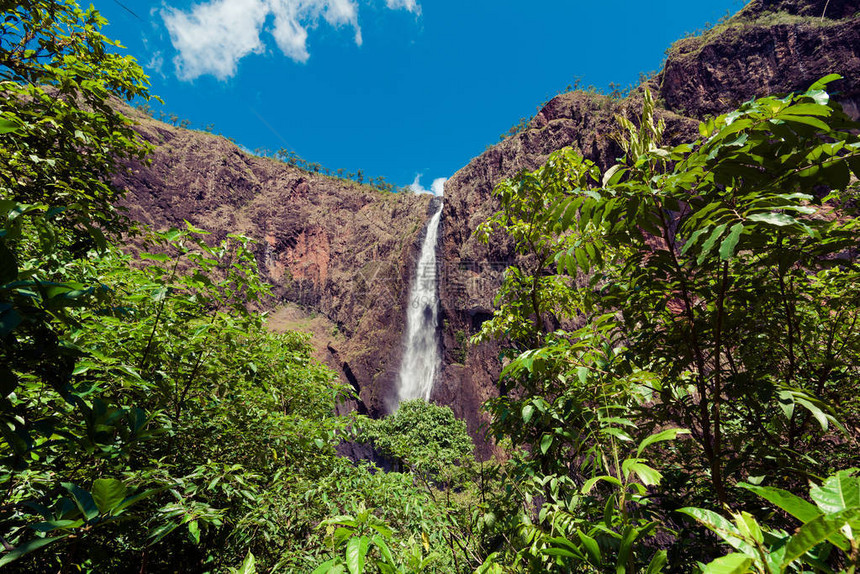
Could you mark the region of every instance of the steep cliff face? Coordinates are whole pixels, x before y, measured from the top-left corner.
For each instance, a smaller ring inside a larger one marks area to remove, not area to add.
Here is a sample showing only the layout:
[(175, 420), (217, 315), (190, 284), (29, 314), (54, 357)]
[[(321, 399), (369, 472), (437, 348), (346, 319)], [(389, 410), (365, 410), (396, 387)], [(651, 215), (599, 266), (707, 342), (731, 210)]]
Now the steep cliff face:
[[(497, 346), (490, 343), (470, 348), (465, 340), (478, 331), (481, 323), (492, 315), (495, 295), (501, 283), (504, 269), (514, 261), (513, 243), (506, 236), (498, 235), (486, 246), (472, 237), (476, 227), (500, 207), (490, 193), (496, 184), (524, 169), (533, 170), (545, 162), (551, 152), (570, 145), (605, 169), (623, 153), (611, 135), (616, 131), (615, 114), (635, 116), (641, 106), (640, 97), (618, 102), (606, 96), (576, 92), (556, 96), (535, 116), (524, 131), (501, 142), (473, 160), (446, 182), (441, 243), (442, 275), (440, 294), (443, 313), (443, 372), (431, 398), (453, 408), (457, 416), (465, 419), (472, 435), (481, 439), (486, 418), (480, 412), (480, 405), (493, 395), (500, 368)], [(696, 122), (664, 110), (660, 115), (666, 121), (668, 138), (675, 139), (689, 137), (696, 131)], [(479, 440), (479, 451), (488, 455), (491, 449), (487, 441)]]
[[(510, 241), (500, 236), (485, 247), (471, 236), (477, 226), (500, 207), (490, 194), (497, 183), (523, 169), (533, 170), (543, 163), (551, 152), (570, 145), (606, 170), (622, 152), (611, 136), (616, 130), (615, 114), (637, 117), (641, 109), (641, 95), (636, 91), (622, 102), (602, 96), (577, 92), (556, 96), (530, 122), (526, 130), (489, 149), (455, 174), (445, 185), (444, 232), (441, 245), (443, 266), (442, 290), (444, 366), (442, 380), (435, 389), (434, 399), (451, 405), (459, 416), (465, 417), (474, 436), (486, 421), (476, 407), (493, 395), (500, 368), (497, 346), (490, 344), (467, 348), (462, 341), (479, 329), (481, 322), (491, 316), (494, 298), (505, 267), (515, 260)], [(667, 143), (689, 141), (698, 135), (696, 118), (723, 112), (754, 96), (804, 89), (819, 78), (836, 71), (846, 78), (831, 85), (847, 112), (857, 115), (860, 87), (860, 1), (757, 0), (747, 5), (737, 16), (700, 37), (681, 40), (670, 49), (664, 71), (648, 84), (664, 108), (659, 114), (667, 121)], [(491, 448), (482, 442), (483, 453)]]
[(329, 338), (318, 333), (315, 342), (321, 356), (361, 393), (358, 408), (381, 415), (397, 373), (408, 288), (419, 239), (426, 220), (430, 197), (382, 192), (347, 181), (308, 173), (273, 160), (251, 156), (219, 136), (174, 128), (139, 115), (139, 133), (156, 148), (150, 166), (134, 165), (129, 172), (118, 176), (116, 183), (129, 190), (125, 202), (133, 219), (152, 224), (157, 229), (183, 225), (184, 219), (219, 236), (240, 232), (257, 240), (257, 256), (264, 278), (273, 285), (274, 300), (267, 303), (273, 308), (283, 302), (298, 303), (311, 313), (321, 313), (335, 325)]
[(660, 94), (668, 108), (693, 117), (720, 113), (756, 96), (806, 89), (814, 80), (832, 73), (843, 75), (847, 80), (835, 85), (836, 97), (848, 112), (857, 117), (860, 104), (860, 26), (860, 1), (802, 2), (784, 0), (780, 2), (757, 1), (750, 4), (727, 24), (718, 26), (698, 37), (679, 40), (670, 49), (664, 70), (659, 76)]
[[(209, 134), (179, 130), (141, 116), (140, 132), (157, 147), (151, 166), (137, 166), (117, 179), (130, 193), (126, 201), (134, 217), (158, 227), (181, 224), (183, 219), (221, 235), (238, 231), (258, 240), (258, 259), (266, 279), (273, 283), (277, 302), (294, 302), (288, 324), (313, 323), (318, 353), (360, 392), (358, 408), (381, 415), (394, 384), (401, 354), (405, 307), (421, 234), (428, 218), (429, 196), (381, 193), (368, 187), (305, 172), (274, 161), (245, 154), (229, 142)], [(636, 118), (641, 110), (641, 91), (619, 101), (600, 95), (575, 92), (554, 97), (523, 130), (476, 157), (447, 181), (440, 244), (443, 369), (432, 399), (451, 406), (478, 440), (480, 454), (490, 454), (491, 442), (482, 440), (481, 404), (493, 395), (500, 368), (497, 345), (468, 346), (467, 340), (491, 314), (504, 269), (514, 261), (513, 245), (503, 236), (483, 246), (472, 237), (474, 229), (499, 207), (490, 194), (496, 184), (524, 169), (535, 169), (554, 151), (570, 145), (605, 169), (622, 153), (613, 140), (616, 113)], [(857, 115), (860, 102), (860, 3), (856, 0), (753, 0), (734, 18), (696, 38), (680, 40), (669, 50), (664, 70), (647, 84), (659, 98), (670, 144), (696, 137), (696, 118), (725, 111), (754, 96), (802, 89), (826, 74), (837, 72), (846, 78), (831, 86), (848, 112)], [(315, 321), (313, 313), (324, 315), (326, 321)]]

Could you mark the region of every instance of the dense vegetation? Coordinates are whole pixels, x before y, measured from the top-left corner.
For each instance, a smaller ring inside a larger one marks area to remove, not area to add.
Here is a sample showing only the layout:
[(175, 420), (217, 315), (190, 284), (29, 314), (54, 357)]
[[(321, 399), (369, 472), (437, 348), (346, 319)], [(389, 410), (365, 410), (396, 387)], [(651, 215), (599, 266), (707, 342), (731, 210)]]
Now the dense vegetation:
[[(116, 55), (99, 29), (105, 23), (94, 10), (81, 11), (74, 3), (34, 0), (4, 11), (0, 96), (0, 222), (0, 492), (0, 568), (11, 571), (224, 571), (253, 555), (259, 568), (307, 572), (334, 555), (323, 520), (353, 513), (367, 523), (367, 507), (399, 534), (386, 546), (396, 564), (429, 559), (424, 546), (444, 546), (447, 518), (423, 485), (415, 485), (408, 475), (380, 473), (334, 454), (351, 421), (333, 416), (335, 404), (346, 392), (333, 373), (310, 359), (306, 336), (293, 333), (274, 335), (262, 328), (263, 317), (248, 307), (267, 294), (246, 238), (232, 235), (219, 242), (194, 227), (157, 233), (135, 228), (112, 206), (119, 196), (109, 177), (127, 159), (144, 157), (148, 149), (116, 107), (113, 99), (148, 98), (146, 78), (133, 59)], [(117, 249), (122, 244), (135, 246), (133, 256)]]
[[(271, 335), (251, 305), (268, 297), (247, 237), (215, 238), (192, 226), (158, 233), (133, 226), (116, 208), (110, 174), (149, 151), (113, 102), (149, 99), (146, 78), (132, 59), (114, 54), (95, 10), (81, 11), (73, 1), (29, 0), (6, 8), (0, 36), (0, 350), (0, 569), (12, 572), (608, 572), (854, 572), (860, 562), (860, 480), (856, 474), (860, 353), (857, 199), (860, 156), (858, 129), (829, 98), (826, 77), (803, 94), (759, 99), (703, 124), (699, 141), (663, 148), (662, 125), (646, 92), (640, 119), (619, 118), (625, 159), (605, 173), (570, 149), (554, 153), (543, 167), (503, 183), (495, 190), (503, 209), (478, 230), (485, 237), (507, 232), (518, 246), (519, 262), (508, 270), (496, 313), (475, 340), (498, 339), (506, 353), (498, 398), (486, 404), (504, 461), (475, 462), (464, 426), (447, 408), (411, 401), (383, 421), (335, 414), (335, 406), (350, 393), (329, 370), (313, 361), (304, 334)], [(370, 445), (386, 470), (336, 454), (343, 440)]]
[[(570, 149), (554, 153), (542, 168), (501, 184), (496, 191), (504, 208), (479, 230), (487, 238), (500, 229), (514, 237), (523, 263), (508, 270), (496, 314), (477, 338), (497, 337), (505, 341), (510, 359), (501, 376), (501, 397), (489, 403), (495, 434), (523, 450), (509, 493), (520, 514), (509, 514), (509, 528), (520, 536), (500, 547), (499, 562), (533, 570), (658, 571), (666, 561), (678, 572), (717, 555), (718, 549), (676, 510), (685, 513), (719, 534), (737, 552), (706, 568), (708, 572), (783, 572), (801, 562), (825, 572), (836, 565), (853, 572), (858, 562), (858, 479), (848, 470), (820, 486), (821, 479), (857, 463), (858, 290), (856, 195), (860, 156), (857, 128), (825, 92), (828, 76), (804, 94), (758, 99), (700, 126), (701, 140), (671, 148), (661, 147), (663, 123), (654, 119), (651, 95), (645, 94), (640, 122), (618, 117), (625, 159), (605, 173)], [(790, 537), (795, 523), (749, 494), (754, 493), (807, 524)], [(811, 495), (820, 509), (787, 493), (806, 490), (806, 480), (813, 481)], [(832, 501), (821, 492), (851, 494)], [(757, 525), (761, 519), (773, 521), (770, 531)], [(661, 540), (674, 540), (667, 553)], [(714, 510), (734, 517), (734, 525)]]

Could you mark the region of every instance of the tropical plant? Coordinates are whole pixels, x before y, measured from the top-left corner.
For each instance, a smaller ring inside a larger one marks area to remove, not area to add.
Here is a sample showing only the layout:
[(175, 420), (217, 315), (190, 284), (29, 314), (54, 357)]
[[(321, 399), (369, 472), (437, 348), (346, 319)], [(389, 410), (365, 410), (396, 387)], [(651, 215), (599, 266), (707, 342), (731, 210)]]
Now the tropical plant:
[(403, 469), (411, 469), (429, 479), (439, 478), (439, 474), (456, 466), (467, 465), (473, 460), (473, 443), (467, 432), (465, 421), (456, 419), (450, 407), (436, 405), (420, 399), (402, 402), (395, 412), (382, 419), (376, 420), (365, 418), (360, 423), (361, 430), (357, 436), (358, 440), (369, 441), (382, 455), (390, 458)]
[[(364, 507), (358, 509), (356, 516), (344, 515), (325, 520), (319, 525), (326, 528), (328, 545), (336, 552), (343, 552), (343, 556), (338, 556), (322, 564), (314, 570), (314, 574), (332, 574), (346, 572), (350, 574), (360, 574), (365, 572), (365, 566), (369, 565), (376, 571), (386, 573), (405, 572), (395, 560), (386, 541), (391, 539), (394, 531)], [(421, 572), (435, 557), (431, 555), (421, 561), (419, 570), (409, 570), (413, 572)]]
[(809, 495), (814, 504), (783, 489), (742, 483), (737, 485), (751, 491), (799, 521), (800, 525), (791, 535), (782, 529), (770, 530), (765, 528), (750, 514), (744, 511), (732, 513), (733, 523), (715, 512), (698, 508), (685, 508), (678, 510), (693, 518), (715, 533), (736, 551), (701, 566), (705, 574), (754, 572), (758, 574), (778, 574), (798, 568), (802, 571), (833, 572), (825, 563), (835, 551), (840, 553), (841, 573), (853, 574), (860, 565), (860, 480), (856, 475), (857, 469), (839, 471), (820, 484), (810, 484)]
[[(688, 428), (698, 449), (678, 445), (664, 465), (676, 481), (688, 481), (699, 501), (728, 502), (728, 489), (744, 475), (767, 475), (786, 483), (834, 470), (827, 462), (857, 460), (848, 441), (822, 441), (833, 428), (844, 432), (834, 405), (846, 400), (858, 372), (858, 227), (851, 174), (860, 175), (860, 146), (855, 125), (830, 99), (824, 88), (839, 77), (830, 75), (804, 93), (759, 99), (701, 125), (700, 141), (662, 148), (663, 122), (655, 117), (653, 100), (646, 91), (640, 121), (618, 118), (625, 157), (602, 176), (595, 165), (568, 148), (555, 153), (537, 171), (521, 173), (495, 188), (503, 208), (477, 231), (485, 241), (500, 231), (511, 235), (521, 257), (506, 273), (494, 318), (484, 324), (476, 340), (501, 339), (510, 361), (500, 377), (500, 397), (488, 403), (495, 435), (527, 449), (514, 479), (521, 510), (508, 527), (524, 525), (555, 532), (546, 507), (582, 495), (581, 484), (612, 469), (603, 430), (609, 427), (617, 440), (628, 442), (671, 424)], [(547, 562), (536, 563), (536, 536), (507, 546), (528, 555), (533, 569), (547, 568)], [(622, 568), (630, 572), (639, 566), (627, 562)], [(523, 489), (530, 481), (540, 488)]]

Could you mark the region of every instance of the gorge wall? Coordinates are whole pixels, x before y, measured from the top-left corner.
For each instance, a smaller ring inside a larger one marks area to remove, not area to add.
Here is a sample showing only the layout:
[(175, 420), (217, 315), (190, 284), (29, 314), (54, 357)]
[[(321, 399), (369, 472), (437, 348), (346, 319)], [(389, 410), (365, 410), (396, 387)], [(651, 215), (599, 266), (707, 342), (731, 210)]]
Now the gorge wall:
[[(503, 237), (495, 238), (488, 247), (471, 236), (477, 226), (500, 207), (491, 193), (496, 184), (524, 169), (535, 170), (554, 151), (570, 145), (605, 170), (622, 154), (612, 137), (616, 129), (615, 114), (636, 118), (641, 113), (641, 90), (647, 86), (658, 100), (658, 115), (667, 122), (666, 138), (669, 145), (698, 138), (697, 119), (726, 111), (753, 97), (804, 89), (825, 75), (838, 72), (844, 79), (830, 85), (845, 110), (856, 118), (860, 101), (860, 3), (856, 0), (754, 0), (732, 18), (699, 36), (677, 41), (668, 51), (664, 70), (622, 100), (584, 92), (561, 93), (546, 104), (528, 124), (525, 130), (486, 150), (445, 183), (444, 233), (441, 240), (443, 268), (441, 299), (443, 314), (443, 372), (432, 398), (453, 407), (457, 415), (466, 419), (474, 436), (486, 421), (479, 413), (480, 404), (495, 393), (500, 368), (497, 345), (464, 346), (462, 342), (478, 330), (482, 321), (490, 317), (504, 268), (514, 261), (513, 245)], [(481, 443), (484, 454), (491, 450), (488, 444)]]
[[(826, 74), (837, 72), (846, 78), (831, 85), (847, 111), (857, 117), (860, 104), (860, 0), (753, 0), (730, 20), (696, 37), (679, 40), (668, 51), (664, 69), (623, 100), (586, 92), (560, 94), (547, 103), (521, 132), (486, 150), (447, 180), (439, 243), (442, 353), (442, 372), (430, 398), (452, 407), (458, 417), (464, 418), (484, 457), (493, 450), (489, 441), (483, 440), (481, 404), (494, 394), (499, 369), (497, 345), (469, 346), (466, 341), (492, 313), (493, 301), (505, 267), (515, 261), (511, 243), (501, 236), (486, 247), (471, 236), (476, 227), (499, 207), (490, 193), (497, 183), (521, 170), (538, 168), (553, 151), (570, 145), (605, 169), (622, 153), (612, 139), (616, 113), (636, 118), (641, 110), (641, 89), (649, 87), (658, 99), (659, 115), (666, 120), (669, 144), (697, 137), (697, 119), (725, 111), (754, 96), (804, 89)], [(357, 389), (361, 400), (354, 406), (375, 415), (384, 414), (386, 397), (391, 396), (401, 356), (408, 288), (423, 231), (430, 214), (430, 196), (383, 193), (369, 187), (303, 171), (275, 161), (246, 154), (222, 138), (203, 133), (177, 129), (138, 114), (141, 134), (156, 147), (151, 166), (138, 165), (116, 181), (130, 191), (126, 201), (132, 216), (160, 228), (182, 224), (183, 218), (220, 236), (235, 231), (258, 239), (258, 261), (276, 296), (270, 305), (292, 302), (326, 317), (339, 332), (337, 337), (319, 333), (315, 343), (321, 357)]]
[(327, 330), (317, 329), (314, 343), (318, 357), (335, 369), (358, 391), (359, 399), (353, 407), (377, 415), (383, 414), (398, 370), (408, 289), (420, 240), (430, 207), (429, 195), (395, 194), (341, 179), (309, 173), (275, 160), (249, 155), (222, 137), (170, 126), (129, 110), (136, 116), (139, 131), (155, 148), (149, 165), (133, 165), (128, 172), (118, 175), (115, 183), (129, 191), (124, 201), (131, 217), (159, 229), (184, 226), (183, 219), (220, 237), (239, 232), (256, 240), (256, 253), (262, 275), (272, 286), (274, 297), (265, 304), (271, 310), (288, 301), (309, 318), (318, 313), (326, 318)]

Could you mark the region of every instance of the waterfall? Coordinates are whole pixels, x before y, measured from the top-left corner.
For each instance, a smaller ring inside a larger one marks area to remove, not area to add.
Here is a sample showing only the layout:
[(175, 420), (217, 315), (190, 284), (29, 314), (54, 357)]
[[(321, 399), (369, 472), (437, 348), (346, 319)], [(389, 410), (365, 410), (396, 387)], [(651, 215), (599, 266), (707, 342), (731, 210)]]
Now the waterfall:
[(439, 200), (439, 207), (428, 223), (413, 282), (410, 291), (407, 319), (406, 345), (398, 377), (398, 391), (397, 404), (403, 401), (418, 398), (429, 400), (435, 377), (440, 366), (441, 361), (437, 337), (439, 309), (436, 252), (436, 247), (443, 203)]

